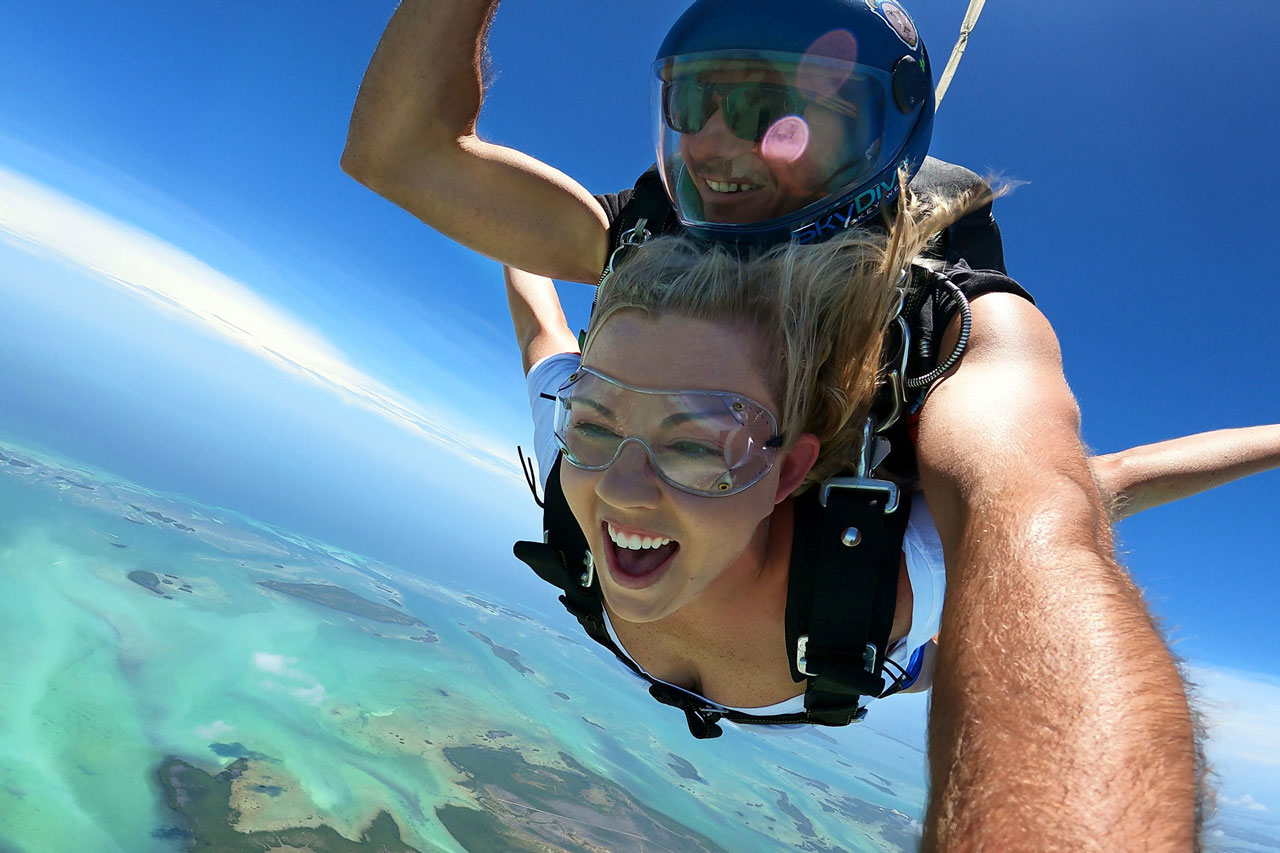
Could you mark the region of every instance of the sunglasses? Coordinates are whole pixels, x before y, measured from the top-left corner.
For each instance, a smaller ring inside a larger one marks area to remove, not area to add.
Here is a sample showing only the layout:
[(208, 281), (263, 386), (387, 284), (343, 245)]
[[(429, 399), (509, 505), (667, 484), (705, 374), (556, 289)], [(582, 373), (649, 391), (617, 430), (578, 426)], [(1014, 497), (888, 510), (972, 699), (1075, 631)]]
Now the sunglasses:
[(759, 82), (711, 83), (686, 78), (663, 83), (662, 100), (664, 120), (673, 131), (684, 134), (699, 133), (718, 109), (733, 135), (745, 141), (756, 143), (762, 141), (771, 126), (784, 116), (800, 114), (810, 102), (792, 87)]

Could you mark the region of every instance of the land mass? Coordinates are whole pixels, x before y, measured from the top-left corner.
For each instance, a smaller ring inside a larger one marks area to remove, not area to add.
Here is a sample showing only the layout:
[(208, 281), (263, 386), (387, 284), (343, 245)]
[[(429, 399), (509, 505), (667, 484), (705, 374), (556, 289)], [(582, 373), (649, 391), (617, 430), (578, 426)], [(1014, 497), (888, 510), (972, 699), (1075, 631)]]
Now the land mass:
[(331, 609), (362, 617), (376, 622), (427, 627), (425, 622), (391, 607), (368, 600), (339, 586), (314, 583), (293, 583), (277, 581), (258, 581), (259, 586), (294, 597), (309, 601)]
[(246, 759), (239, 759), (217, 774), (211, 774), (175, 757), (168, 757), (158, 767), (157, 776), (169, 807), (180, 816), (183, 825), (160, 828), (154, 833), (158, 837), (188, 840), (187, 849), (215, 853), (260, 853), (264, 850), (308, 850), (317, 853), (421, 853), (401, 840), (399, 827), (389, 813), (381, 810), (358, 841), (345, 838), (327, 825), (245, 833), (233, 829), (240, 816), (230, 805), (232, 782), (249, 767)]
[(502, 851), (508, 853), (548, 853), (555, 851), (607, 850), (611, 853), (650, 853), (655, 850), (687, 851), (691, 853), (724, 853), (724, 849), (703, 835), (634, 799), (625, 789), (581, 765), (564, 752), (558, 755), (565, 768), (530, 763), (516, 749), (475, 746), (445, 747), (445, 758), (468, 778), (462, 784), (474, 793), (483, 810), (449, 804), (437, 808), (436, 814), (462, 847), (471, 851)]

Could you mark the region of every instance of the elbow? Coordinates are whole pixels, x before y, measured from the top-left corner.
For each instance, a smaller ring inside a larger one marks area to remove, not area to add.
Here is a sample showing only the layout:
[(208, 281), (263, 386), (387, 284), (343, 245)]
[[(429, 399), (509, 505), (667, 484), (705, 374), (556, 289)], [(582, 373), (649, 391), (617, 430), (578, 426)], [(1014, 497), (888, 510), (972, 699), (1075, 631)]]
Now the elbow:
[(340, 158), (340, 167), (344, 173), (357, 182), (376, 192), (385, 182), (384, 175), (389, 171), (386, 157), (379, 154), (378, 149), (350, 135)]
[(397, 203), (407, 184), (424, 175), (438, 174), (445, 175), (457, 168), (458, 139), (422, 134), (389, 138), (380, 138), (352, 131), (349, 135), (340, 159), (340, 167), (345, 174), (372, 191)]

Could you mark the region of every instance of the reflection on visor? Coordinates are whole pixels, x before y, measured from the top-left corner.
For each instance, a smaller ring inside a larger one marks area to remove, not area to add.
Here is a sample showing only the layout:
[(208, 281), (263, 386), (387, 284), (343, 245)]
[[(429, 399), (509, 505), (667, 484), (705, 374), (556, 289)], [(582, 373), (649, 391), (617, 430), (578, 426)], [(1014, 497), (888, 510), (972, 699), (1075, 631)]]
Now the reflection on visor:
[(725, 51), (665, 58), (655, 63), (652, 80), (657, 152), (664, 182), (682, 224), (756, 225), (803, 217), (884, 169), (895, 152), (882, 150), (893, 79), (884, 71), (821, 55)]
[(725, 392), (686, 390), (648, 390), (627, 385), (589, 368), (579, 368), (558, 392), (555, 434), (567, 460), (577, 468), (596, 471), (607, 469), (617, 458), (626, 442), (636, 442), (644, 448), (659, 476), (674, 487), (699, 495), (720, 496), (737, 493), (758, 481), (771, 467), (782, 439), (777, 432), (776, 418), (765, 407), (746, 397)]

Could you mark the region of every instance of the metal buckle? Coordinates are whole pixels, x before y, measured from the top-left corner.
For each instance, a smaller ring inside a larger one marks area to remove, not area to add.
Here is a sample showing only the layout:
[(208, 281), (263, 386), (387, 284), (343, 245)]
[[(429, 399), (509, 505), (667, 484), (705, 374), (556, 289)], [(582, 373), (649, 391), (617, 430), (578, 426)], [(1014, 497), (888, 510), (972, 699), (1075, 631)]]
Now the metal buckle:
[(885, 514), (891, 514), (898, 510), (899, 502), (899, 489), (897, 484), (889, 481), (872, 478), (852, 477), (833, 477), (824, 482), (820, 491), (819, 500), (822, 507), (827, 506), (830, 491), (837, 488), (863, 491), (878, 492), (884, 494), (887, 498), (884, 510)]
[(864, 668), (868, 673), (875, 674), (875, 668), (878, 652), (876, 645), (872, 642), (868, 642), (865, 647), (863, 657)]
[(812, 673), (807, 670), (807, 651), (808, 635), (804, 634), (799, 637), (797, 641), (796, 658), (796, 670), (807, 677), (815, 677), (816, 673)]
[(602, 286), (607, 279), (613, 274), (616, 260), (624, 250), (636, 247), (652, 237), (651, 233), (644, 227), (648, 219), (640, 218), (633, 229), (620, 235), (618, 245), (610, 254), (605, 267), (597, 283), (597, 287)]
[(889, 371), (885, 378), (892, 401), (892, 408), (884, 421), (876, 426), (875, 433), (884, 433), (900, 419), (905, 407), (906, 400), (904, 382), (907, 371), (911, 341), (910, 328), (905, 318), (901, 315), (902, 305), (900, 300), (899, 313), (896, 319), (899, 328), (900, 350), (900, 357), (893, 370)]
[(592, 553), (588, 550), (584, 558), (583, 562), (586, 569), (580, 578), (581, 585), (585, 588), (589, 588), (594, 584), (595, 570), (595, 565)]
[(856, 476), (831, 477), (822, 484), (819, 494), (820, 505), (826, 509), (831, 489), (844, 488), (860, 491), (878, 492), (886, 495), (885, 514), (891, 514), (897, 510), (899, 505), (899, 489), (896, 483), (871, 477), (871, 464), (875, 446), (875, 428), (873, 420), (869, 418), (864, 425), (861, 452)]
[[(797, 639), (796, 656), (796, 670), (807, 677), (817, 677), (817, 673), (810, 672), (807, 668), (807, 646), (809, 638), (809, 634), (803, 634)], [(878, 649), (874, 643), (868, 641), (864, 649), (863, 658), (864, 670), (874, 675), (878, 654)]]

